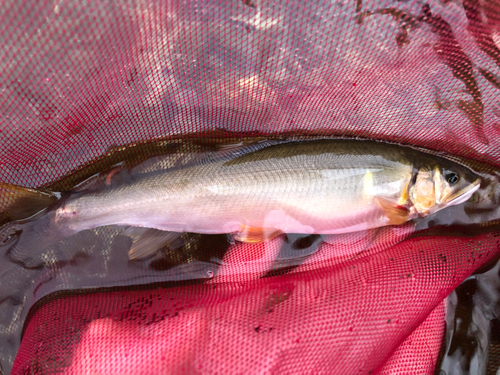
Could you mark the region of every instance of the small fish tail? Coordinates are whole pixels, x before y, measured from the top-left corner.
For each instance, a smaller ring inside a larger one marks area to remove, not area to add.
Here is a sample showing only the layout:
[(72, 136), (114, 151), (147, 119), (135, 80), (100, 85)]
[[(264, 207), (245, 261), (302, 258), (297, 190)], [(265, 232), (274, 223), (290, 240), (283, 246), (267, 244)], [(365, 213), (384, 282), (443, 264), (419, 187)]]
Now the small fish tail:
[(7, 183), (0, 182), (0, 225), (13, 221), (26, 219), (45, 209), (59, 199), (58, 193), (50, 192), (31, 188), (23, 187)]

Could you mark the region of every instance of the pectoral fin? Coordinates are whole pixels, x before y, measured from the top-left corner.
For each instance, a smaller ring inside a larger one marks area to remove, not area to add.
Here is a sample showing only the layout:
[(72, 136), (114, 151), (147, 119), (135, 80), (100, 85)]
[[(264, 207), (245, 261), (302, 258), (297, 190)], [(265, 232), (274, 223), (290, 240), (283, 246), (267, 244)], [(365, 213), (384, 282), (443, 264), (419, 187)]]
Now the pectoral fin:
[(181, 237), (182, 233), (162, 231), (156, 229), (137, 227), (129, 227), (122, 233), (132, 239), (133, 243), (128, 254), (130, 260), (145, 258), (153, 254), (163, 247), (169, 246), (173, 244), (173, 242)]
[(273, 239), (283, 233), (275, 228), (264, 228), (256, 227), (242, 226), (242, 228), (233, 238), (241, 242), (250, 243), (257, 243), (262, 242)]
[(400, 225), (406, 222), (410, 219), (410, 210), (407, 208), (399, 205), (395, 202), (379, 197), (374, 198), (381, 207), (385, 213), (385, 214), (388, 219), (388, 225)]

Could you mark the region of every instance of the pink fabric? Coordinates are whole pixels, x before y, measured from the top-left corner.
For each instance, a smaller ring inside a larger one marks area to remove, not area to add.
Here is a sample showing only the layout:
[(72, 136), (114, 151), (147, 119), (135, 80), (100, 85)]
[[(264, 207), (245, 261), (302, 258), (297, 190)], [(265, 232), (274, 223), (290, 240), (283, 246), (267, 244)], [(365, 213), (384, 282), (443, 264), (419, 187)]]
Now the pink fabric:
[(415, 329), (399, 346), (385, 363), (378, 373), (383, 374), (428, 374), (433, 373), (435, 368), (437, 359), (443, 338), (443, 333), (445, 329), (445, 300), (430, 313), (420, 326)]
[[(48, 303), (33, 316), (28, 327), (12, 373), (21, 373), (38, 358), (45, 358), (57, 348), (58, 359), (53, 365), (65, 364), (67, 373), (95, 372), (114, 373), (133, 367), (137, 373), (159, 373), (168, 368), (175, 372), (200, 371), (204, 373), (237, 372), (292, 372), (311, 373), (328, 370), (334, 373), (431, 371), (434, 366), (443, 332), (444, 317), (443, 300), (456, 286), (480, 264), (487, 261), (498, 254), (496, 239), (489, 234), (473, 239), (483, 245), (472, 253), (469, 249), (473, 241), (467, 238), (450, 240), (445, 237), (434, 237), (410, 239), (374, 255), (330, 266), (325, 262), (323, 267), (287, 275), (242, 282), (232, 282), (140, 291), (99, 293), (57, 299)], [(66, 335), (76, 337), (67, 346), (55, 344)], [(61, 319), (67, 323), (51, 324)], [(37, 343), (42, 343), (33, 357)]]

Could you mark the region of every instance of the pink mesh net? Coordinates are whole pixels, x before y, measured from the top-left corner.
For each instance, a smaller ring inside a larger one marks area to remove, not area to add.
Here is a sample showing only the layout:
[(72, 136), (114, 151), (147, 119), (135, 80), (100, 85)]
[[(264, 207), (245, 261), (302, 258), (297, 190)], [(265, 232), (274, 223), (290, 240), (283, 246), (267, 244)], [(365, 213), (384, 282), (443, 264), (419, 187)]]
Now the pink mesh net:
[[(146, 143), (159, 138), (204, 139), (209, 131), (229, 131), (244, 135), (268, 136), (281, 133), (365, 137), (399, 142), (465, 157), (481, 170), (483, 164), (499, 167), (500, 99), (500, 3), (496, 0), (431, 1), (427, 4), (415, 1), (224, 1), (11, 1), (0, 6), (1, 69), (0, 120), (0, 181), (32, 187), (46, 186), (110, 151), (136, 142), (141, 158), (157, 154)], [(478, 268), (499, 258), (497, 194), (494, 188), (486, 198), (475, 201), (469, 211), (451, 210), (428, 220), (423, 227), (436, 226), (400, 242), (415, 230), (411, 227), (394, 227), (360, 237), (344, 236), (334, 244), (324, 243), (291, 267), (274, 267), (287, 241), (282, 237), (260, 245), (236, 244), (219, 253), (225, 264), (215, 267), (210, 258), (220, 245), (218, 238), (205, 238), (197, 263), (172, 268), (168, 260), (154, 260), (146, 264), (127, 262), (124, 239), (105, 227), (96, 233), (79, 233), (54, 250), (54, 260), (35, 270), (5, 263), (0, 270), (0, 362), (6, 373), (161, 373), (170, 372), (231, 373), (258, 372), (310, 373), (433, 373), (445, 335), (446, 297)], [(498, 299), (488, 319), (499, 319)], [(496, 342), (494, 332), (485, 345)]]

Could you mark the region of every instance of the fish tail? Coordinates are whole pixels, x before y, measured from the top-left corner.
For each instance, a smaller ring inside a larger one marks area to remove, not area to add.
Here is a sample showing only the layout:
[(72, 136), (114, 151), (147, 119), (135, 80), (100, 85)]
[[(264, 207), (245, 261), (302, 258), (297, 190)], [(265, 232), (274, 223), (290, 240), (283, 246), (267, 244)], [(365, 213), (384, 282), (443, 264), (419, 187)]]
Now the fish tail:
[(45, 209), (59, 199), (60, 195), (57, 193), (19, 186), (7, 183), (0, 182), (0, 225), (13, 221), (26, 219)]

